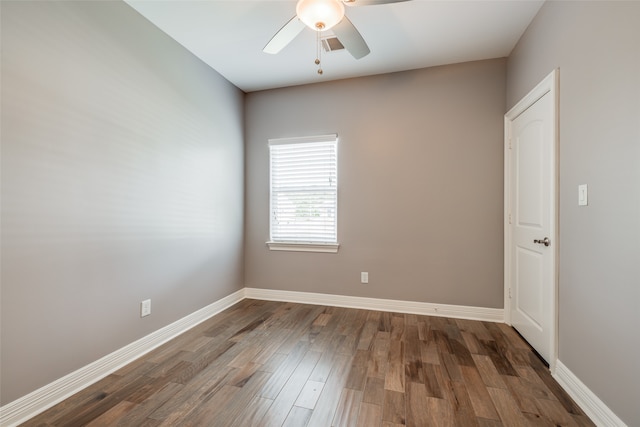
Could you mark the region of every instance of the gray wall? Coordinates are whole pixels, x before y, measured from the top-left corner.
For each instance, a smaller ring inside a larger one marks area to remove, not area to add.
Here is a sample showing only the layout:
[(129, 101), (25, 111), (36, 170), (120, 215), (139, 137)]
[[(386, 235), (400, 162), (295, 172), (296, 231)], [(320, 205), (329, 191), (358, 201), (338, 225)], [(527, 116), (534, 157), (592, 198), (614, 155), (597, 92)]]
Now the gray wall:
[[(503, 307), (503, 117), (505, 110), (506, 59), (500, 59), (253, 93), (246, 95), (246, 177), (245, 284), (251, 287), (498, 308)], [(269, 157), (267, 139), (272, 138), (313, 135), (337, 132), (339, 139), (338, 254), (282, 252), (269, 251), (265, 244), (269, 237)], [(360, 271), (369, 271), (369, 285), (360, 284)]]
[[(7, 403), (235, 291), (243, 286), (243, 94), (122, 2), (12, 2), (2, 1), (2, 274), (2, 324), (1, 403)], [(139, 301), (152, 298), (152, 316), (139, 318)]]
[[(508, 62), (508, 106), (512, 106), (554, 68), (560, 67), (560, 172), (559, 359), (631, 427), (640, 425), (638, 401), (640, 394), (640, 312), (638, 308), (640, 300), (640, 2), (547, 2), (517, 45)], [(577, 207), (577, 188), (579, 184), (589, 184), (589, 207)]]

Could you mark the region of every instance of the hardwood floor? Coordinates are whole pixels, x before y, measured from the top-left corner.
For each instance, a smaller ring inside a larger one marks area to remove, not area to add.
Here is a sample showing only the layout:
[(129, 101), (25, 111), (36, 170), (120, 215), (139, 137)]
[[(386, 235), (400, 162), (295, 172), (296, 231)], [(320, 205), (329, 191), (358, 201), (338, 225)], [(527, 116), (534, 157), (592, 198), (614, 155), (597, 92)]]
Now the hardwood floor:
[(411, 426), (590, 426), (594, 425), (552, 378), (544, 365), (515, 331), (504, 324), (362, 310), (254, 300), (244, 300), (24, 424), (28, 426), (309, 426), (373, 426), (388, 427)]

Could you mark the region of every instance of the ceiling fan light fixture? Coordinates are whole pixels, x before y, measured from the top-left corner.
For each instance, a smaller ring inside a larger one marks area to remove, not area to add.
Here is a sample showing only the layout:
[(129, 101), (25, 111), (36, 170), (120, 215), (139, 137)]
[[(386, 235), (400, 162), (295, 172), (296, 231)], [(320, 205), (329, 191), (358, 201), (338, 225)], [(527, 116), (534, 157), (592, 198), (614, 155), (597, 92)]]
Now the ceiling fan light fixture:
[(341, 0), (299, 0), (296, 6), (296, 12), (299, 19), (310, 28), (317, 31), (324, 31), (330, 29), (341, 21), (345, 13), (345, 8)]

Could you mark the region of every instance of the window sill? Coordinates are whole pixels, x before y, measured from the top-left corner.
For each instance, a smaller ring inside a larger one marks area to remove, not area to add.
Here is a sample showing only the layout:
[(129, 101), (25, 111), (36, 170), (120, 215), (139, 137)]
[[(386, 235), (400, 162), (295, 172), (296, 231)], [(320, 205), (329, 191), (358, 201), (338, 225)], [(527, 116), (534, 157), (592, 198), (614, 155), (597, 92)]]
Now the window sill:
[(309, 243), (287, 242), (265, 242), (271, 251), (283, 251), (306, 252), (333, 253), (338, 253), (339, 243)]

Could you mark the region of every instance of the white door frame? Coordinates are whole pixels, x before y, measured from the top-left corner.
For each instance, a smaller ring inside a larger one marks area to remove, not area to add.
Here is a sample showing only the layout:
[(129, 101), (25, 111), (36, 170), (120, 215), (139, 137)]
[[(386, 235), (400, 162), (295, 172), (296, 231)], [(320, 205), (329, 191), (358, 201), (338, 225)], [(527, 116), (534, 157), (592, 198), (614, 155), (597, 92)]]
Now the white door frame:
[(510, 208), (511, 204), (510, 191), (511, 157), (510, 153), (511, 135), (511, 124), (516, 118), (546, 94), (550, 93), (552, 100), (552, 115), (553, 119), (551, 124), (553, 137), (551, 155), (552, 171), (554, 184), (550, 201), (551, 208), (554, 213), (551, 218), (550, 230), (551, 248), (553, 252), (552, 265), (554, 281), (553, 286), (551, 311), (553, 315), (551, 330), (551, 358), (549, 362), (551, 373), (555, 372), (558, 355), (558, 250), (558, 205), (559, 186), (558, 139), (558, 113), (559, 109), (558, 96), (559, 70), (555, 69), (541, 82), (504, 115), (504, 129), (505, 142), (504, 151), (504, 258), (504, 308), (505, 323), (511, 326), (511, 294), (510, 285), (512, 264), (511, 251), (512, 240), (510, 224)]

